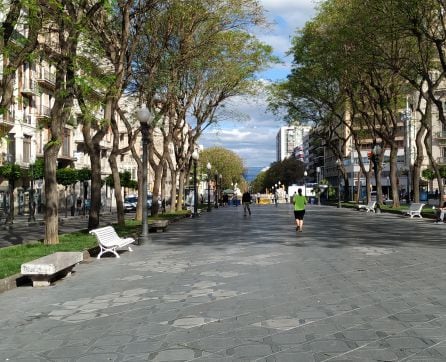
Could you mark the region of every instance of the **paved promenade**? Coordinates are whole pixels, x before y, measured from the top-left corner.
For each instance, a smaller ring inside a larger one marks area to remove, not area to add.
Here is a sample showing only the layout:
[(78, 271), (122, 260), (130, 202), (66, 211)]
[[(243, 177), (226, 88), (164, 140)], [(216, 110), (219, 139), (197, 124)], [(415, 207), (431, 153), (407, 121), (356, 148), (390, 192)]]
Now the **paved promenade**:
[(73, 276), (47, 288), (22, 287), (0, 294), (0, 361), (305, 361), (446, 361), (446, 225), (434, 225), (431, 220), (421, 220), (386, 214), (368, 214), (346, 209), (315, 205), (308, 208), (303, 233), (296, 233), (290, 205), (254, 206), (250, 217), (244, 217), (241, 206), (215, 209), (197, 219), (187, 219), (171, 225), (165, 233), (150, 234), (154, 242), (136, 247), (133, 253), (123, 252), (120, 259), (105, 258), (78, 265)]

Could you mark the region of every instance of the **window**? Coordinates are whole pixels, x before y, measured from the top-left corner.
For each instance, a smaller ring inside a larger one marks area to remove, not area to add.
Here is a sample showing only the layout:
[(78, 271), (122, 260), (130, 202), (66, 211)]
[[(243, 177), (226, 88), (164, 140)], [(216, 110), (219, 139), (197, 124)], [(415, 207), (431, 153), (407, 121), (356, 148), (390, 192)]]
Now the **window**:
[(15, 158), (16, 154), (15, 149), (16, 142), (15, 144), (15, 135), (14, 133), (10, 133), (9, 135), (8, 133), (7, 148), (7, 162), (15, 162), (16, 159)]
[(23, 162), (30, 162), (31, 150), (31, 136), (29, 136), (25, 135), (23, 141)]
[(70, 130), (65, 128), (63, 132), (63, 138), (62, 155), (65, 156), (70, 156)]

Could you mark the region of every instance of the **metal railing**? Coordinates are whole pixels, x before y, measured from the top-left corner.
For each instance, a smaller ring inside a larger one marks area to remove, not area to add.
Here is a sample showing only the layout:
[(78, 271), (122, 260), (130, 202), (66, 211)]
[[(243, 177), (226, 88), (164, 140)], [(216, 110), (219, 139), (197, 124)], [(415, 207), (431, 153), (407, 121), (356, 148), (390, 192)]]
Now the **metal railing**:
[(37, 108), (37, 116), (40, 117), (49, 117), (50, 115), (50, 107), (42, 105)]
[(56, 80), (56, 75), (47, 70), (41, 70), (39, 77), (39, 80), (44, 81), (53, 85), (55, 84)]
[(434, 135), (435, 138), (442, 138), (446, 139), (446, 131), (438, 131), (440, 132), (436, 132)]

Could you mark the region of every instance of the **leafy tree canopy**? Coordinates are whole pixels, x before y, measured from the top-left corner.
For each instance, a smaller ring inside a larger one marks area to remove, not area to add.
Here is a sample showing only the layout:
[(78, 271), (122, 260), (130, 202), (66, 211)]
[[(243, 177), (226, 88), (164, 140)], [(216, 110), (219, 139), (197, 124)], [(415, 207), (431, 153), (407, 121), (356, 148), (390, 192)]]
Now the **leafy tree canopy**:
[(0, 175), (10, 181), (14, 181), (20, 179), (22, 176), (22, 170), (19, 165), (18, 165), (14, 163), (8, 163), (0, 167)]
[(240, 186), (244, 181), (244, 172), (245, 170), (243, 160), (234, 152), (222, 147), (212, 147), (201, 151), (199, 161), (199, 174), (207, 174), (206, 166), (208, 162), (211, 164), (211, 177), (214, 178), (215, 174), (222, 175), (222, 188), (232, 188), (231, 184), (237, 182)]
[(75, 183), (78, 181), (78, 172), (76, 169), (70, 168), (63, 168), (57, 170), (56, 175), (57, 183), (62, 185), (66, 187)]

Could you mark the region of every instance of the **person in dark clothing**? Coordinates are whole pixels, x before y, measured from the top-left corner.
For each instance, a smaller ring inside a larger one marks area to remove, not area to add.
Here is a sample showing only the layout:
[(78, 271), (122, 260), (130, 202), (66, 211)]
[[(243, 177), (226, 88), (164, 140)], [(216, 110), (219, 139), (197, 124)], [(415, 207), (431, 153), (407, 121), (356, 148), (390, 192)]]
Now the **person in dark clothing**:
[(82, 200), (79, 196), (79, 198), (77, 198), (76, 205), (78, 215), (81, 215), (82, 207)]
[(229, 202), (229, 198), (228, 194), (224, 194), (223, 197), (223, 206), (227, 206)]
[(244, 210), (244, 216), (248, 215), (246, 213), (247, 210), (249, 213), (250, 216), (251, 214), (250, 206), (251, 200), (251, 196), (249, 192), (249, 191), (246, 190), (243, 194), (242, 197), (242, 202)]

